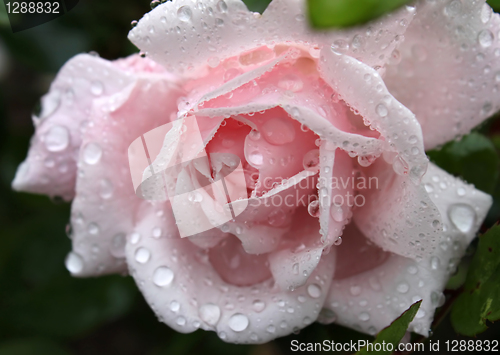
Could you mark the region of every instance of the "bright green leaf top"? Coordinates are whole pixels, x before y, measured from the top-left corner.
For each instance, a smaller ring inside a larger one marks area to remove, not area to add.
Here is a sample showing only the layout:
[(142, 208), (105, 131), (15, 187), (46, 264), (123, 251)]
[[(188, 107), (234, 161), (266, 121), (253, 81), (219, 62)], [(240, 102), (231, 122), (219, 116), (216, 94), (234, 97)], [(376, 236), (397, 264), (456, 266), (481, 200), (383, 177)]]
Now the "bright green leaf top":
[[(385, 328), (379, 333), (373, 343), (374, 344), (385, 342), (387, 344), (392, 344), (394, 349), (395, 349), (405, 334), (407, 330), (409, 325), (415, 316), (420, 306), (422, 301), (421, 300), (415, 303), (398, 318), (392, 322), (389, 326)], [(368, 351), (366, 346), (355, 355), (359, 355), (373, 353), (382, 354), (391, 354), (391, 351)]]
[(376, 18), (397, 8), (409, 2), (408, 0), (308, 0), (308, 7), (310, 20), (312, 25), (317, 28), (322, 28), (335, 27), (339, 28), (362, 24)]
[(463, 292), (457, 299), (454, 304), (451, 314), (452, 325), (456, 331), (464, 335), (473, 336), (488, 329), (486, 321), (494, 321), (500, 319), (500, 226), (496, 225), (479, 238), (479, 243), (478, 248), (471, 262)]

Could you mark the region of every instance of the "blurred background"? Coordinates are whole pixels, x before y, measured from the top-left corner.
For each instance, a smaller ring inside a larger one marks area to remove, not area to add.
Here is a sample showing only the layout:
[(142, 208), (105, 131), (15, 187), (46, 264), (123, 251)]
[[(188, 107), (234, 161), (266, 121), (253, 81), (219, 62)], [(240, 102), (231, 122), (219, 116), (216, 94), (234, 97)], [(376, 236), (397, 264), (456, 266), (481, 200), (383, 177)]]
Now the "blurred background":
[[(172, 354), (289, 354), (291, 339), (310, 342), (330, 339), (340, 342), (370, 337), (335, 325), (325, 326), (314, 324), (300, 332), (264, 345), (252, 346), (225, 344), (212, 332), (199, 331), (186, 335), (175, 332), (157, 320), (130, 277), (124, 276), (110, 276), (87, 279), (73, 279), (64, 266), (64, 259), (70, 248), (70, 241), (65, 232), (71, 205), (40, 196), (12, 192), (10, 186), (18, 165), (25, 158), (33, 130), (31, 114), (40, 98), (47, 90), (58, 69), (71, 57), (82, 52), (94, 51), (104, 58), (112, 60), (138, 51), (126, 38), (132, 20), (137, 20), (151, 8), (148, 0), (81, 0), (77, 6), (67, 14), (48, 23), (13, 34), (10, 27), (3, 3), (0, 3), (0, 315), (0, 355), (46, 355), (145, 354), (149, 355)], [(500, 124), (494, 116), (472, 135), (459, 142), (452, 142), (439, 151), (428, 153), (433, 160), (452, 173), (462, 177), (484, 191), (495, 195), (495, 204), (484, 226), (484, 230), (496, 222), (500, 214), (500, 190), (498, 186), (498, 149), (500, 145)], [(455, 334), (448, 319), (448, 302), (438, 312), (433, 338), (447, 340), (464, 338)], [(463, 281), (467, 263), (476, 248), (473, 244), (459, 271), (449, 285), (448, 298), (452, 297)], [(500, 328), (498, 324), (479, 336), (484, 339), (500, 339)], [(248, 8), (262, 12), (268, 0), (247, 0)], [(415, 336), (415, 341), (424, 341)]]

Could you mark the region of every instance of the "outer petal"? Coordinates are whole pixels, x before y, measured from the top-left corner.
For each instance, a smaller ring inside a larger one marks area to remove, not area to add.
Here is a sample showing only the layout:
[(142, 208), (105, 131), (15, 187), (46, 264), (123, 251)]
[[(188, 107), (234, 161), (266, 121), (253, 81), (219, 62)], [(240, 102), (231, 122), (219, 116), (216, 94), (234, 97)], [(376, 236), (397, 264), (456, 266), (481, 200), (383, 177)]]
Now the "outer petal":
[(428, 161), (424, 151), (421, 129), (413, 113), (392, 97), (385, 86), (378, 72), (359, 61), (353, 58), (334, 51), (323, 49), (320, 64), (320, 69), (326, 82), (331, 85), (334, 90), (341, 94), (345, 102), (359, 112), (361, 116), (389, 142), (393, 151), (397, 152), (399, 159), (394, 160), (394, 170), (400, 175), (409, 175), (412, 181), (418, 182), (425, 173)]
[(466, 133), (500, 108), (500, 99), (498, 83), (500, 79), (500, 44), (497, 37), (500, 29), (500, 17), (483, 1), (443, 0), (441, 1), (419, 1), (415, 3), (417, 15), (410, 25), (405, 35), (405, 39), (398, 49), (401, 55), (401, 63), (387, 66), (386, 83), (392, 94), (415, 114), (422, 127), (426, 149), (431, 149)]
[[(444, 299), (442, 292), (449, 277), (454, 271), (467, 246), (474, 237), (492, 202), (491, 197), (445, 172), (431, 164), (428, 172), (424, 177), (424, 184), (432, 184), (433, 191), (430, 195), (431, 200), (437, 206), (446, 226), (445, 231), (439, 236), (438, 247), (429, 255), (419, 261), (386, 253), (369, 244), (359, 231), (350, 227), (351, 236), (339, 248), (336, 276), (332, 284), (322, 315), (322, 321), (328, 323), (336, 320), (340, 324), (346, 325), (367, 333), (374, 334), (389, 324), (414, 302), (423, 299), (420, 309), (410, 326), (410, 330), (427, 336), (433, 317), (435, 308), (441, 305)], [(362, 260), (365, 265), (353, 272), (348, 262), (353, 259)]]
[(103, 96), (109, 96), (118, 92), (133, 81), (134, 77), (113, 65), (113, 63), (87, 54), (81, 54), (68, 61), (61, 69), (51, 86), (49, 93), (42, 97), (42, 110), (39, 117), (33, 117), (35, 128), (35, 132), (27, 158), (20, 166), (12, 185), (15, 190), (46, 194), (50, 196), (59, 196), (67, 200), (73, 199), (76, 176), (76, 164), (81, 144), (81, 135), (89, 122), (88, 118), (93, 100)]
[(311, 45), (311, 50), (318, 54), (314, 46), (335, 46), (372, 66), (381, 66), (386, 62), (413, 16), (412, 9), (403, 9), (374, 22), (368, 28), (362, 27), (347, 31), (318, 32), (311, 30), (305, 18), (306, 1), (302, 0), (274, 0), (262, 16), (249, 11), (241, 0), (209, 0), (201, 2), (186, 0), (177, 0), (160, 5), (143, 17), (129, 35), (129, 39), (149, 56), (173, 72), (193, 76), (199, 76), (200, 72), (206, 70), (209, 64), (216, 63), (226, 58), (238, 55), (247, 50), (264, 45), (274, 45), (278, 43), (291, 42)]
[[(180, 238), (175, 227), (175, 221), (167, 204), (157, 206), (165, 213), (162, 218), (153, 210), (144, 210), (144, 218), (136, 225), (136, 230), (142, 237), (127, 244), (127, 260), (131, 272), (146, 299), (161, 320), (179, 332), (188, 333), (199, 328), (216, 331), (222, 340), (237, 343), (264, 343), (277, 337), (289, 334), (296, 329), (301, 329), (315, 320), (322, 304), (333, 273), (333, 254), (323, 258), (305, 285), (292, 292), (282, 291), (274, 287), (272, 280), (266, 281), (249, 286), (236, 286), (226, 283), (216, 271), (209, 260), (205, 251), (194, 246), (189, 240)], [(162, 237), (158, 239), (151, 236), (151, 226), (159, 227), (174, 235), (170, 238)]]
[[(126, 270), (125, 259), (125, 249), (126, 235), (130, 234), (134, 224), (136, 209), (141, 200), (135, 193), (128, 167), (128, 147), (139, 136), (167, 122), (177, 107), (176, 101), (180, 94), (179, 89), (161, 74), (147, 79), (139, 79), (121, 92), (111, 97), (97, 100), (89, 117), (91, 123), (84, 134), (82, 140), (83, 147), (80, 153), (78, 165), (78, 178), (76, 188), (77, 193), (72, 205), (73, 251), (68, 258), (67, 263), (68, 268), (74, 275), (85, 276)], [(162, 235), (160, 230), (154, 232)]]

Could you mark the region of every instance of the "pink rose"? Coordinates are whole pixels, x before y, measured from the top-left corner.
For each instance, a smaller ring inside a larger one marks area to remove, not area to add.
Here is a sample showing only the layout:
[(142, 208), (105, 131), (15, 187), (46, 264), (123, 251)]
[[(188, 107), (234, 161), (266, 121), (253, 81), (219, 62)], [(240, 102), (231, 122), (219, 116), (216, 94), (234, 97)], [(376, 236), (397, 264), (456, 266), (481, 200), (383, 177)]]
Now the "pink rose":
[[(262, 16), (248, 11), (240, 0), (176, 1), (164, 3), (145, 15), (128, 36), (145, 54), (111, 62), (88, 55), (75, 56), (62, 68), (44, 99), (42, 114), (34, 119), (36, 132), (26, 161), (20, 165), (13, 184), (14, 189), (73, 199), (71, 217), (73, 249), (65, 263), (75, 277), (129, 271), (159, 319), (180, 332), (191, 332), (199, 328), (216, 331), (222, 340), (238, 343), (262, 343), (302, 328), (315, 321), (336, 322), (370, 334), (380, 331), (417, 300), (424, 300), (409, 329), (427, 336), (435, 308), (442, 303), (445, 283), (485, 217), (492, 198), (428, 162), (425, 151), (466, 133), (499, 108), (498, 81), (500, 73), (499, 18), (484, 1), (420, 1), (362, 27), (341, 31), (313, 32), (305, 21), (304, 0), (274, 0)], [(150, 150), (148, 163), (144, 164), (144, 146)]]

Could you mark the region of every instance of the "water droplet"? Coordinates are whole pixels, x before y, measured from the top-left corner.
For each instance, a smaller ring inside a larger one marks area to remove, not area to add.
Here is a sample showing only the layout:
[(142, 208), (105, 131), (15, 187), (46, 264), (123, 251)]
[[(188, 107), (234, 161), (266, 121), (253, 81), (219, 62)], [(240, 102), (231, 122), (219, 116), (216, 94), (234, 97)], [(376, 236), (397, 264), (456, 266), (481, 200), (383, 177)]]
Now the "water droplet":
[(259, 300), (255, 300), (253, 303), (253, 307), (254, 311), (258, 313), (263, 311), (265, 309), (266, 305), (263, 301)]
[(263, 163), (263, 154), (258, 151), (253, 151), (249, 156), (248, 158), (249, 162), (250, 163), (255, 166), (261, 166)]
[(360, 286), (358, 285), (354, 285), (350, 287), (350, 292), (353, 296), (357, 296), (361, 294), (361, 290), (362, 290)]
[(446, 16), (452, 17), (456, 16), (460, 13), (462, 8), (462, 4), (460, 0), (453, 0), (445, 7), (444, 12)]
[(430, 258), (430, 261), (431, 269), (436, 270), (439, 268), (440, 264), (440, 259), (438, 257), (434, 256)]
[(388, 115), (388, 111), (387, 107), (383, 104), (378, 104), (376, 107), (376, 113), (381, 117), (386, 117)]
[(178, 19), (184, 22), (188, 22), (191, 20), (192, 16), (192, 11), (190, 7), (186, 5), (187, 6), (182, 6), (178, 9), (177, 14)]
[(90, 223), (88, 226), (87, 230), (89, 234), (93, 235), (97, 235), (99, 232), (99, 226), (95, 223)]
[(156, 227), (154, 228), (153, 228), (152, 232), (152, 236), (157, 239), (161, 237), (162, 233), (162, 229), (160, 227)]
[(463, 233), (467, 233), (471, 231), (475, 223), (476, 219), (476, 214), (472, 207), (466, 204), (455, 204), (450, 206), (448, 210), (448, 215), (452, 223), (457, 229)]
[(151, 254), (149, 250), (143, 247), (140, 248), (135, 251), (135, 260), (140, 263), (143, 264), (149, 261)]
[[(153, 283), (158, 286), (160, 287), (164, 287), (169, 285), (173, 282), (174, 275), (173, 271), (169, 268), (165, 266), (161, 266), (157, 268), (156, 269), (153, 274)], [(149, 260), (149, 251), (146, 250), (147, 254), (147, 258), (146, 259), (146, 255), (142, 256), (144, 258), (140, 260), (145, 260), (144, 262), (137, 260), (137, 251), (136, 254), (136, 260), (142, 263), (148, 262), (146, 261)]]
[(228, 325), (233, 331), (238, 332), (244, 331), (244, 330), (248, 327), (249, 323), (248, 317), (240, 313), (236, 313), (230, 317), (228, 321)]
[(489, 47), (492, 45), (494, 38), (494, 36), (492, 32), (487, 29), (483, 29), (485, 30), (480, 31), (478, 35), (478, 40), (479, 44), (483, 47)]
[(172, 301), (171, 301), (169, 309), (174, 312), (178, 312), (180, 308), (180, 306), (179, 302), (178, 302), (174, 300)]
[(67, 148), (69, 144), (70, 135), (68, 129), (65, 127), (56, 125), (56, 126), (51, 127), (44, 137), (44, 144), (48, 151), (52, 152), (56, 152), (61, 151)]
[(102, 150), (100, 146), (96, 143), (90, 143), (85, 146), (85, 147), (83, 151), (83, 158), (84, 162), (90, 165), (94, 165), (98, 163), (100, 160), (102, 156)]
[(485, 23), (489, 22), (492, 16), (492, 9), (489, 5), (485, 3), (482, 8), (480, 17), (482, 22)]
[(111, 182), (107, 179), (101, 179), (100, 182), (100, 194), (101, 198), (106, 199), (108, 199), (112, 197), (113, 191), (113, 186)]
[(137, 244), (139, 241), (141, 237), (141, 234), (136, 232), (133, 232), (130, 237), (130, 242), (133, 244)]
[(295, 138), (296, 133), (292, 123), (280, 118), (271, 118), (264, 123), (262, 127), (262, 132), (265, 138), (270, 144), (277, 145), (281, 145), (293, 142)]
[(319, 298), (321, 295), (322, 291), (320, 286), (316, 284), (311, 284), (307, 287), (307, 291), (310, 297), (315, 298)]
[(137, 26), (138, 22), (137, 20), (133, 20), (132, 22), (131, 20), (131, 28), (133, 28)]
[(65, 260), (65, 265), (68, 271), (73, 274), (77, 274), (81, 272), (83, 269), (84, 263), (83, 265), (83, 260), (81, 256), (74, 252), (70, 252), (67, 256)]
[(403, 294), (408, 292), (409, 291), (409, 287), (408, 283), (404, 282), (400, 282), (396, 287), (396, 290), (401, 293)]
[(320, 163), (320, 153), (319, 149), (313, 149), (308, 152), (304, 155), (303, 162), (303, 168), (308, 171), (318, 171)]
[(216, 325), (219, 320), (221, 315), (221, 311), (219, 307), (217, 305), (209, 303), (209, 304), (202, 305), (199, 309), (199, 315), (202, 320), (208, 324), (213, 326)]
[(121, 258), (125, 257), (126, 236), (124, 233), (117, 233), (112, 239), (112, 241), (110, 247), (110, 252), (113, 256), (117, 258)]
[(269, 325), (266, 329), (267, 332), (273, 334), (275, 333), (276, 329), (277, 328), (273, 325)]
[(102, 82), (98, 81), (93, 81), (91, 84), (91, 93), (96, 96), (100, 96), (103, 93), (104, 89)]
[(228, 7), (226, 3), (222, 0), (220, 0), (217, 4), (217, 9), (222, 13), (226, 13), (228, 9)]
[(334, 221), (338, 222), (342, 222), (346, 219), (348, 212), (347, 206), (343, 205), (338, 205), (334, 203), (331, 207), (330, 210), (330, 214)]
[(319, 202), (318, 200), (313, 200), (308, 206), (308, 210), (309, 214), (313, 217), (319, 217), (320, 213)]
[(182, 317), (178, 317), (176, 320), (177, 325), (184, 326), (186, 324), (186, 320), (185, 318), (181, 316)]
[(360, 320), (365, 322), (369, 320), (370, 318), (370, 316), (368, 312), (361, 312), (358, 317)]
[(459, 187), (457, 190), (457, 195), (460, 196), (464, 196), (466, 194), (466, 190), (462, 187)]

